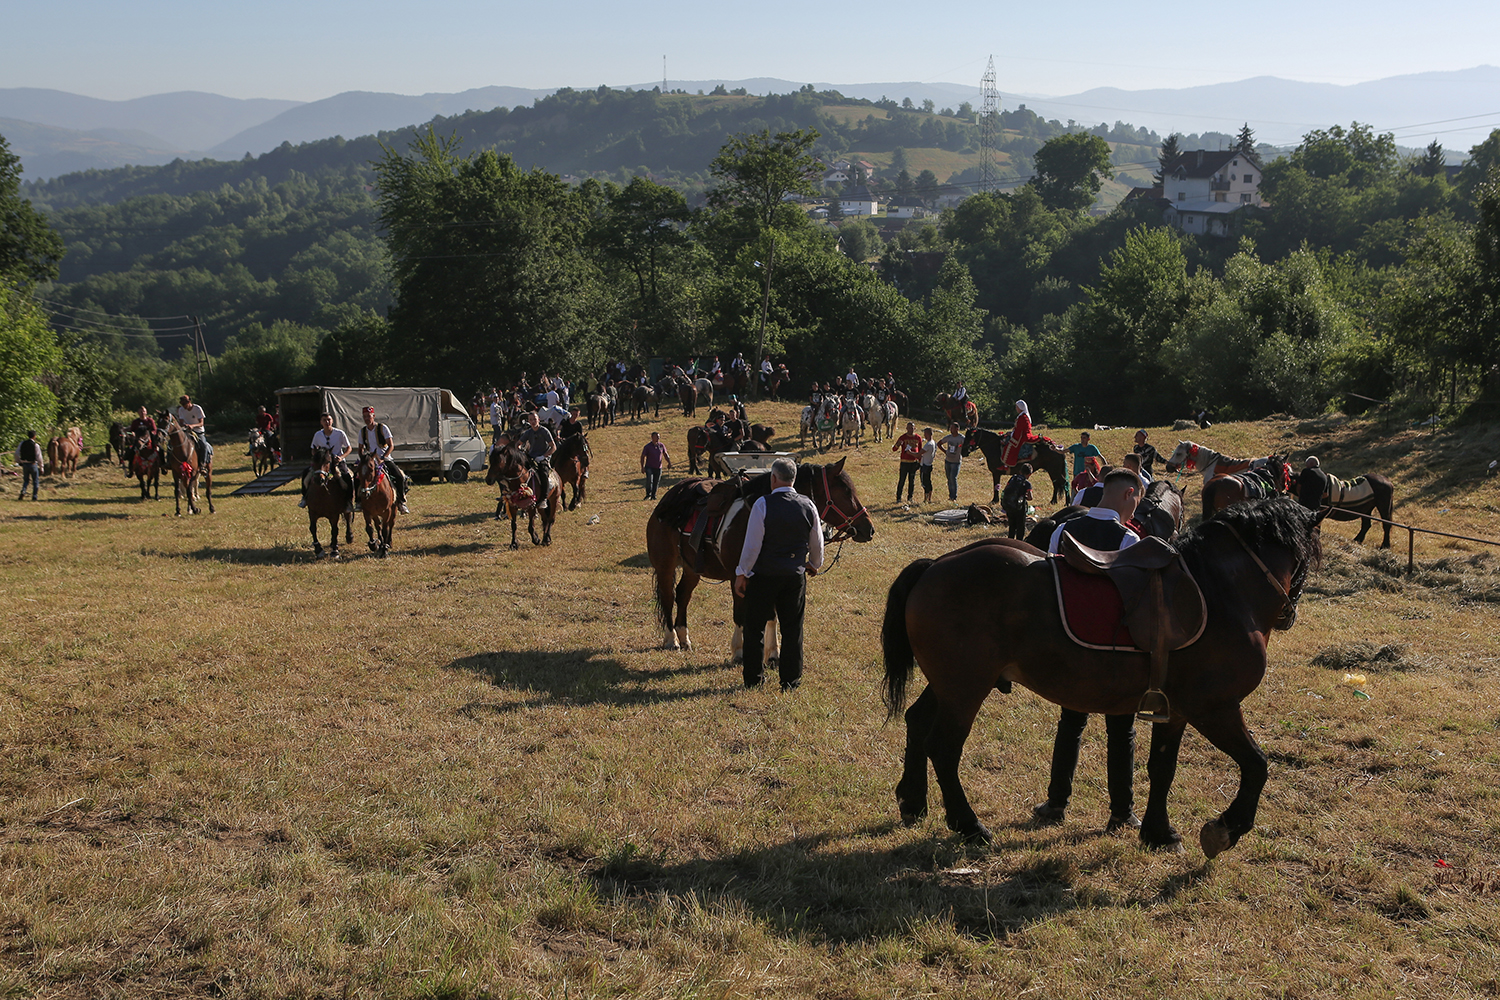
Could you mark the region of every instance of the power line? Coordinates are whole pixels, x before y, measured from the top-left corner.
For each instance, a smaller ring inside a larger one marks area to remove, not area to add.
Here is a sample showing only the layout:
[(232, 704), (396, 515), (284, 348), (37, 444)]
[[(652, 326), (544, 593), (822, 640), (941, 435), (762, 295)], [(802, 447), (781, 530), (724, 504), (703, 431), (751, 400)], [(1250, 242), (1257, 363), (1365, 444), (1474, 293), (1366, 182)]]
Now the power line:
[[(78, 307), (48, 299), (39, 295), (33, 296), (37, 301), (57, 310), (76, 313), (89, 313), (107, 316), (113, 318), (127, 318), (122, 314), (116, 314), (103, 310)], [(148, 321), (170, 321), (190, 319), (190, 315), (184, 315), (154, 317), (148, 316), (134, 316), (128, 317)]]

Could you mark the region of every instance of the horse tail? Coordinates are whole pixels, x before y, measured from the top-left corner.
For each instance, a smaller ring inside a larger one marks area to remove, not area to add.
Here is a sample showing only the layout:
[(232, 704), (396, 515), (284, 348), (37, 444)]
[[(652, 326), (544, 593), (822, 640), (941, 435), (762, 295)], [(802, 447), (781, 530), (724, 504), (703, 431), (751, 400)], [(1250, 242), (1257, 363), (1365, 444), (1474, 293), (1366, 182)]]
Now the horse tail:
[(885, 666), (885, 686), (884, 699), (890, 720), (896, 718), (904, 708), (907, 684), (915, 661), (906, 626), (906, 605), (911, 591), (934, 560), (925, 558), (912, 562), (899, 574), (889, 590), (881, 635)]

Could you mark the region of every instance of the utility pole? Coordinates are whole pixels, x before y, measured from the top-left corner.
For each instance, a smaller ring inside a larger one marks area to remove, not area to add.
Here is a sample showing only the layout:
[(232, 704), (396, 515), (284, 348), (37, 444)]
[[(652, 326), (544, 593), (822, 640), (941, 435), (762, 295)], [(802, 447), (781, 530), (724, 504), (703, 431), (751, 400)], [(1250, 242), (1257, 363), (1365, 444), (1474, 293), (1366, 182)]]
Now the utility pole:
[(197, 397), (201, 397), (203, 390), (203, 371), (205, 364), (210, 374), (213, 373), (211, 358), (207, 350), (201, 322), (195, 314), (189, 317), (194, 326), (193, 343), (197, 373)]
[[(753, 398), (759, 400), (759, 375), (764, 353), (765, 335), (772, 275), (774, 264), (774, 232), (771, 236), (770, 250), (766, 267), (765, 283), (761, 315), (760, 320), (758, 345), (755, 357), (756, 373), (751, 382), (753, 393)], [(766, 381), (769, 383), (769, 374)]]
[(991, 55), (981, 83), (980, 138), (980, 192), (990, 192), (995, 188), (997, 181), (994, 159), (998, 133), (999, 100), (993, 56)]

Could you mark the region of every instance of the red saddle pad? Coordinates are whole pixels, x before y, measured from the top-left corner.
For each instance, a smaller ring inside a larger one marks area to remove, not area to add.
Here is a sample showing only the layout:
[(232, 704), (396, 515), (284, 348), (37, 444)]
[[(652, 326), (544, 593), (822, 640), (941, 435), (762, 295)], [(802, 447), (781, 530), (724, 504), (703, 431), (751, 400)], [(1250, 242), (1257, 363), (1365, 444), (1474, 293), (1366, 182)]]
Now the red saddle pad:
[(1060, 610), (1065, 630), (1074, 642), (1092, 648), (1134, 652), (1138, 651), (1123, 620), (1123, 602), (1116, 587), (1106, 576), (1083, 573), (1071, 567), (1058, 555), (1048, 558), (1053, 568)]

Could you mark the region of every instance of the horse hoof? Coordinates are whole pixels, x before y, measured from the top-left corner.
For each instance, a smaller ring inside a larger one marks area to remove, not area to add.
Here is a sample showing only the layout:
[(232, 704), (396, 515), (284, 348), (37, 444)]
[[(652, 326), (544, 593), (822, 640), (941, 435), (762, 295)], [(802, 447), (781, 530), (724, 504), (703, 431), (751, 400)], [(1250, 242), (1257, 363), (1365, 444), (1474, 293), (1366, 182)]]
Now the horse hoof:
[(990, 845), (993, 841), (993, 835), (983, 824), (976, 821), (973, 827), (960, 832), (960, 838), (965, 844), (978, 845)]
[(368, 549), (372, 552), (378, 551), (378, 546), (373, 542), (369, 542), (367, 545)]
[(1141, 833), (1141, 844), (1150, 850), (1176, 854), (1181, 854), (1185, 851), (1180, 834), (1174, 829), (1169, 829), (1165, 837), (1149, 833), (1143, 826)]
[(1234, 840), (1227, 826), (1219, 819), (1205, 824), (1200, 831), (1200, 845), (1206, 858), (1211, 859), (1234, 845)]
[(380, 549), (378, 555), (379, 559), (384, 559), (388, 557), (388, 550)]
[(513, 550), (517, 550), (520, 548), (519, 543), (513, 541), (509, 547)]

